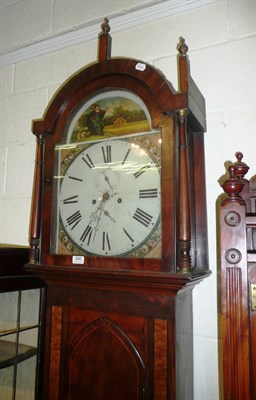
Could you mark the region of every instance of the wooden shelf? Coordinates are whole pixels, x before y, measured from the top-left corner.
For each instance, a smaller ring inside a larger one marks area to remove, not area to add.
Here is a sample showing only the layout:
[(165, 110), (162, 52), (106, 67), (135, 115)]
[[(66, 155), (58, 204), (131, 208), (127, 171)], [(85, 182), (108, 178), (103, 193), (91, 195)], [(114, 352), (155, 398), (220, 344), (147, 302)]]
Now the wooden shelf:
[(15, 327), (11, 329), (1, 330), (0, 331), (0, 338), (4, 336), (5, 336), (13, 334), (19, 333), (30, 330), (34, 329), (39, 328), (39, 325), (37, 324), (33, 324), (35, 325), (30, 325), (21, 327), (19, 328)]
[(2, 340), (0, 340), (0, 369), (1, 369), (14, 365), (15, 363), (19, 363), (37, 354), (37, 348), (35, 347), (30, 346), (22, 344), (18, 344), (18, 351), (17, 353), (16, 343)]

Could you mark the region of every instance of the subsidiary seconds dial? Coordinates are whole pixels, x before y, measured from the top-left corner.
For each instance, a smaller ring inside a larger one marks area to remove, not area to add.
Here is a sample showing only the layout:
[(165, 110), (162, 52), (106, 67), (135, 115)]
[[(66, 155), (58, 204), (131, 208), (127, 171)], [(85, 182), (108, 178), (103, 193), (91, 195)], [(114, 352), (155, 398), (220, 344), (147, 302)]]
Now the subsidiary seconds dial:
[[(160, 219), (160, 169), (155, 157), (150, 151), (150, 145), (146, 148), (139, 142), (134, 140), (115, 139), (98, 142), (89, 145), (77, 154), (70, 163), (65, 171), (60, 188), (59, 201), (59, 207), (60, 223), (68, 239), (85, 254), (108, 256), (128, 256), (143, 245), (152, 236), (159, 225)], [(149, 139), (144, 139), (149, 143)]]

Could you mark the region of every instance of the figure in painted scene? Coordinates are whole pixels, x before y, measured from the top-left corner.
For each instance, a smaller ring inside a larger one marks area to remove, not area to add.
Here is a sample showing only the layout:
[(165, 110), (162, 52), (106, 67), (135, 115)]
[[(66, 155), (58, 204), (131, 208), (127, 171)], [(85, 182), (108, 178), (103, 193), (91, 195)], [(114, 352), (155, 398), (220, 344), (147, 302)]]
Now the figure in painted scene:
[(70, 142), (81, 142), (89, 140), (94, 140), (104, 136), (107, 138), (114, 136), (121, 136), (134, 133), (145, 132), (151, 130), (150, 122), (142, 106), (129, 98), (118, 96), (106, 96), (101, 99), (98, 95), (96, 100), (84, 104), (82, 108), (79, 112), (79, 116), (74, 125), (72, 123), (72, 130)]
[(92, 111), (89, 114), (87, 118), (87, 124), (89, 131), (91, 135), (104, 135), (104, 123), (103, 119), (108, 109), (107, 107), (101, 110), (99, 104), (95, 104), (91, 106)]

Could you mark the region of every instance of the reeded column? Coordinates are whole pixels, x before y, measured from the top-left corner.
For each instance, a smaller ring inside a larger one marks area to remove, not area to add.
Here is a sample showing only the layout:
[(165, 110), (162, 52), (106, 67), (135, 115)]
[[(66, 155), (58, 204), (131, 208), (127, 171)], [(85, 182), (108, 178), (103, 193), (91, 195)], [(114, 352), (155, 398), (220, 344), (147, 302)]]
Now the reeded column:
[(37, 134), (37, 146), (35, 163), (34, 184), (34, 191), (32, 197), (32, 212), (30, 226), (30, 263), (34, 264), (38, 263), (39, 259), (39, 248), (41, 229), (42, 200), (43, 176), (44, 150), (45, 136), (44, 134)]
[(191, 248), (190, 202), (188, 170), (187, 147), (186, 126), (188, 111), (187, 109), (182, 109), (177, 112), (178, 117), (179, 131), (179, 168), (178, 191), (178, 264), (180, 271), (185, 273), (190, 272), (191, 268), (191, 256), (190, 252)]

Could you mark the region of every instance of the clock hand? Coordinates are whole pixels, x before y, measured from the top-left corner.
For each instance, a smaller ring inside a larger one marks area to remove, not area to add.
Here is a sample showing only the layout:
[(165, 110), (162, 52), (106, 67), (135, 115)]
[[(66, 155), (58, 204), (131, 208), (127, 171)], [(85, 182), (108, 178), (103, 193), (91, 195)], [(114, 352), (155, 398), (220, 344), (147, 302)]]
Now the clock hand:
[(108, 176), (106, 176), (106, 173), (103, 169), (102, 173), (106, 182), (107, 182), (109, 186), (113, 191), (113, 186), (111, 185), (110, 180)]
[[(105, 204), (105, 203), (110, 197), (109, 193), (107, 192), (105, 192), (102, 196), (102, 197), (98, 206), (96, 210), (97, 211), (92, 212), (90, 216), (90, 219), (93, 220), (96, 218), (99, 218), (103, 210), (103, 208)], [(100, 213), (100, 214), (98, 217), (97, 215), (99, 211)]]
[(110, 218), (112, 222), (116, 223), (115, 219), (112, 217), (111, 216), (108, 211), (103, 210), (104, 215)]
[(90, 216), (90, 220), (93, 221), (97, 220), (97, 222), (100, 218), (106, 201), (107, 200), (103, 197), (100, 202), (100, 203), (97, 208), (96, 211), (92, 212)]
[(94, 239), (95, 241), (95, 237), (98, 230), (98, 226), (100, 221), (102, 212), (105, 204), (106, 200), (103, 198), (100, 203), (95, 212), (91, 214), (91, 220), (92, 220), (96, 221), (96, 225), (94, 229), (93, 241)]
[(110, 219), (115, 222), (113, 218), (110, 216), (108, 211), (104, 211), (104, 207), (106, 202), (110, 197), (109, 193), (107, 192), (106, 191), (103, 195), (99, 205), (98, 206), (95, 212), (91, 213), (90, 217), (90, 221), (96, 221), (96, 225), (94, 229), (94, 239), (97, 232), (99, 223), (101, 219), (102, 212), (105, 214), (103, 215), (109, 216)]

